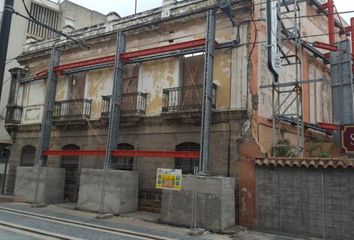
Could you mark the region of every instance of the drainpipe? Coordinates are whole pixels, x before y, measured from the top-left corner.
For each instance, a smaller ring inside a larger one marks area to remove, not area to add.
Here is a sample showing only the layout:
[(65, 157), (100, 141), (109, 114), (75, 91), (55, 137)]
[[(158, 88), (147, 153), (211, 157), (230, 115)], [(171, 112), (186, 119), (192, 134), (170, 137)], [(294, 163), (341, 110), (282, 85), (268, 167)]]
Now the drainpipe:
[(334, 12), (334, 0), (328, 0), (328, 21), (329, 39), (329, 43), (330, 45), (334, 45), (335, 43), (335, 29)]
[(352, 55), (354, 59), (354, 17), (352, 18), (351, 19), (351, 34), (352, 48)]
[(5, 69), (6, 61), (8, 46), (9, 39), (11, 27), (12, 17), (12, 12), (7, 9), (12, 8), (13, 8), (14, 4), (14, 0), (5, 0), (5, 2), (3, 16), (0, 34), (0, 86), (0, 99), (2, 94), (2, 89), (4, 74)]

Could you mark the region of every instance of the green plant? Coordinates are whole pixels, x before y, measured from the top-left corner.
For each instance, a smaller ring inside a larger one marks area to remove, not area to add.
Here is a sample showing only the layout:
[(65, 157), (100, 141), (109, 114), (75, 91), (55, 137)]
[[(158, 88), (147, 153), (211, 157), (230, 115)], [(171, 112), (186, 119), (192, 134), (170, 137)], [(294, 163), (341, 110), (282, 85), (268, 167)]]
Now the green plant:
[(283, 139), (278, 141), (277, 145), (272, 148), (272, 156), (279, 157), (288, 157), (291, 153), (290, 141), (287, 139)]
[(308, 144), (307, 150), (309, 153), (310, 157), (323, 157), (325, 158), (329, 156), (329, 154), (323, 151), (323, 144), (325, 143), (325, 139), (322, 137), (316, 137), (310, 140), (312, 141)]
[(325, 152), (320, 152), (320, 153), (319, 157), (322, 158), (329, 158), (329, 154)]

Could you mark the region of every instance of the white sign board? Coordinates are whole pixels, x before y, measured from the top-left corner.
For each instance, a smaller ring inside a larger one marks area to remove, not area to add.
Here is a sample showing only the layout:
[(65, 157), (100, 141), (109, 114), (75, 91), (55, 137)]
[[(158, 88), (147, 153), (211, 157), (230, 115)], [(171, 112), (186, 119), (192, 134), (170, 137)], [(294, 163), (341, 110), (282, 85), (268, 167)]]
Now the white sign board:
[(274, 70), (279, 74), (280, 74), (281, 63), (280, 54), (278, 46), (281, 42), (280, 25), (279, 21), (278, 16), (280, 9), (280, 8), (279, 4), (277, 0), (271, 0), (270, 6), (272, 7), (270, 8), (271, 14), (271, 29), (267, 29), (271, 31), (271, 35), (270, 46), (272, 50), (271, 53), (271, 63), (273, 67)]
[(156, 188), (161, 189), (177, 190), (181, 190), (182, 186), (182, 170), (178, 169), (168, 169), (158, 168), (157, 171), (156, 184)]

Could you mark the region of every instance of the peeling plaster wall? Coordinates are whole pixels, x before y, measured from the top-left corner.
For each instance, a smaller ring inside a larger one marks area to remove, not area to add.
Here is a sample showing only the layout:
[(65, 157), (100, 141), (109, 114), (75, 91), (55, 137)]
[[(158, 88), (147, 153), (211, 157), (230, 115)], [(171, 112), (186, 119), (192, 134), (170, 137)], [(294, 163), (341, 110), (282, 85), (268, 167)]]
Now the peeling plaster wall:
[[(214, 71), (214, 83), (218, 86), (217, 91), (217, 110), (227, 110), (231, 108), (242, 108), (242, 104), (234, 103), (239, 99), (244, 99), (246, 88), (244, 83), (246, 75), (239, 63), (246, 63), (247, 59), (244, 53), (247, 47), (243, 46), (241, 51), (227, 49), (217, 50), (215, 54)], [(197, 18), (161, 23), (158, 28), (153, 28), (147, 31), (134, 32), (127, 35), (127, 51), (133, 51), (198, 39), (205, 37), (206, 25), (206, 18), (204, 15)], [(138, 91), (148, 93), (147, 100), (147, 116), (153, 116), (161, 114), (163, 89), (166, 88), (179, 87), (181, 82), (179, 58), (172, 58), (142, 63), (139, 68), (139, 76)], [(98, 119), (101, 113), (102, 99), (102, 95), (111, 95), (112, 91), (113, 77), (113, 67), (104, 69), (86, 72), (86, 83), (85, 98), (93, 100), (91, 119)], [(68, 50), (62, 51), (61, 64), (65, 64), (100, 57), (115, 55), (116, 43), (114, 38), (98, 38), (89, 43), (91, 49), (73, 48)], [(217, 21), (216, 41), (220, 43), (236, 39), (236, 28), (233, 28), (228, 18), (222, 14), (218, 14)], [(21, 64), (29, 66), (31, 76), (48, 68), (49, 55), (24, 60)], [(56, 101), (68, 99), (68, 76), (61, 76), (58, 81)], [(247, 40), (247, 24), (242, 27), (240, 39)], [(244, 86), (237, 90), (237, 94), (231, 92), (231, 84), (234, 88), (237, 86)], [(39, 102), (43, 105), (43, 99), (34, 94), (35, 101)], [(28, 85), (39, 84), (34, 82)], [(243, 71), (240, 75), (237, 71)], [(28, 91), (32, 91), (31, 86)]]
[(44, 80), (40, 80), (42, 81), (37, 81), (30, 84), (26, 84), (24, 87), (24, 92), (22, 98), (23, 107), (22, 122), (25, 124), (29, 124), (41, 122), (42, 117), (44, 98), (45, 100), (46, 85)]
[(139, 85), (138, 89), (143, 92), (148, 93), (147, 101), (146, 106), (146, 116), (160, 115), (162, 106), (163, 92), (163, 88), (170, 88), (178, 86), (179, 78), (179, 62), (178, 58), (169, 58), (165, 59), (156, 61), (148, 62), (141, 64), (141, 69), (139, 73)]
[(91, 71), (87, 73), (86, 81), (87, 91), (86, 98), (91, 99), (93, 100), (91, 108), (91, 118), (96, 119), (100, 118), (101, 114), (102, 98), (102, 96), (112, 95), (113, 80), (114, 76), (113, 77), (114, 70), (112, 66), (111, 68), (98, 70), (95, 71)]
[[(258, 57), (253, 58), (252, 63), (252, 70), (257, 72), (253, 75), (252, 84), (258, 88), (251, 89), (252, 95), (251, 104), (253, 112), (253, 136), (258, 142), (263, 152), (269, 152), (273, 143), (272, 138), (272, 122), (268, 120), (272, 118), (272, 88), (260, 88), (260, 86), (272, 84), (273, 80), (273, 76), (268, 69), (267, 62), (267, 46), (266, 42), (267, 38), (266, 21), (259, 21), (257, 24), (257, 33), (258, 37), (256, 41), (260, 42), (256, 48)], [(320, 82), (302, 85), (302, 100), (304, 121), (311, 123), (323, 122), (332, 123), (331, 88), (329, 70), (327, 66), (319, 59), (314, 59), (311, 54), (307, 50), (303, 50), (302, 65), (302, 80), (310, 80), (320, 78), (325, 79)], [(316, 41), (328, 42), (327, 29), (327, 17), (313, 17), (311, 18), (301, 18), (301, 29), (303, 38), (309, 42)], [(288, 66), (282, 69), (279, 81), (280, 83), (295, 82), (295, 66), (290, 67)], [(292, 144), (296, 144), (296, 130), (285, 125), (279, 127), (284, 127), (289, 128), (290, 132), (278, 136), (278, 139), (286, 138), (290, 140)], [(301, 3), (301, 15), (317, 15), (317, 9), (305, 3)], [(265, 3), (259, 6), (255, 19), (266, 19)], [(280, 101), (285, 103), (283, 109), (285, 109), (290, 103), (295, 94), (286, 101), (283, 93)], [(296, 104), (292, 104), (287, 113), (296, 112)], [(294, 52), (292, 44), (285, 44), (287, 50), (290, 50), (290, 54)], [(283, 21), (291, 27), (292, 22), (290, 19)], [(315, 38), (306, 37), (310, 35), (317, 35), (324, 34)], [(290, 90), (291, 86), (287, 88), (282, 88), (282, 90)], [(255, 35), (251, 29), (250, 35)]]

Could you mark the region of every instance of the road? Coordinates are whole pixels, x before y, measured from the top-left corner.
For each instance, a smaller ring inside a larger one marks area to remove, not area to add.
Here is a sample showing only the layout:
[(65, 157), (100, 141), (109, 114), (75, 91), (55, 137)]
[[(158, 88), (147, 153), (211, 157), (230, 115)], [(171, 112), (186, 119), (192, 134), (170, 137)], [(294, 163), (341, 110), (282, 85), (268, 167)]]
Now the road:
[(0, 240), (40, 240), (65, 239), (70, 240), (83, 239), (106, 240), (104, 239), (131, 240), (170, 240), (174, 239), (181, 240), (228, 240), (232, 239), (237, 240), (304, 240), (299, 238), (294, 238), (257, 232), (244, 230), (238, 231), (233, 238), (229, 235), (222, 235), (209, 233), (199, 237), (193, 237), (188, 235), (189, 229), (175, 227), (123, 217), (116, 217), (112, 219), (100, 220), (95, 218), (96, 214), (92, 213), (66, 209), (53, 205), (43, 208), (32, 208), (29, 204), (13, 203), (0, 203)]
[(121, 240), (169, 240), (173, 239), (190, 240), (195, 240), (201, 238), (192, 237), (187, 235), (164, 231), (150, 229), (143, 226), (139, 227), (135, 225), (117, 224), (108, 221), (69, 215), (56, 212), (51, 212), (45, 209), (38, 209), (32, 208), (28, 205), (4, 204), (0, 204), (0, 239), (18, 240), (51, 239), (66, 239), (74, 240), (79, 239), (98, 240), (114, 239)]

